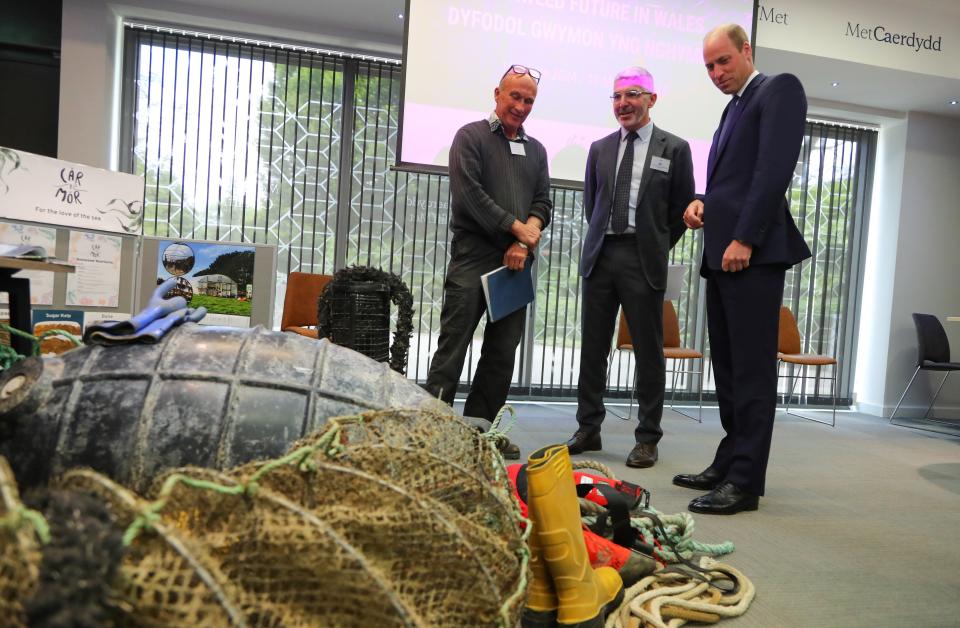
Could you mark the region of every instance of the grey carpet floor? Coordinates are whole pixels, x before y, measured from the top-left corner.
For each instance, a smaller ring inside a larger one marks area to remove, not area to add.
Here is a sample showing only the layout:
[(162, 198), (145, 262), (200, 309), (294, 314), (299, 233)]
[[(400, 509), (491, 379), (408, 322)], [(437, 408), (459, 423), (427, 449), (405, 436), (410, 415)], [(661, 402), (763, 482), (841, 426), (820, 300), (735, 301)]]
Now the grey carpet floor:
[[(758, 511), (730, 516), (695, 515), (695, 539), (704, 542), (734, 541), (736, 552), (722, 559), (744, 572), (756, 584), (757, 597), (745, 616), (721, 623), (731, 628), (812, 626), (837, 627), (897, 626), (960, 627), (960, 437), (932, 434), (888, 425), (885, 420), (854, 413), (838, 413), (836, 429), (779, 413), (777, 419), (767, 477), (767, 489)], [(623, 463), (632, 446), (635, 421), (620, 420), (609, 413), (603, 427), (603, 450), (574, 457), (599, 461), (609, 466), (617, 477), (642, 485), (652, 492), (651, 504), (663, 513), (679, 513), (698, 492), (671, 485), (676, 473), (698, 472), (710, 463), (722, 430), (716, 408), (704, 409), (703, 424), (666, 409), (657, 465), (648, 470), (629, 469)], [(566, 441), (575, 430), (574, 405), (515, 404), (518, 420), (510, 435), (525, 456), (540, 446)], [(815, 412), (816, 416), (829, 418), (828, 412)]]

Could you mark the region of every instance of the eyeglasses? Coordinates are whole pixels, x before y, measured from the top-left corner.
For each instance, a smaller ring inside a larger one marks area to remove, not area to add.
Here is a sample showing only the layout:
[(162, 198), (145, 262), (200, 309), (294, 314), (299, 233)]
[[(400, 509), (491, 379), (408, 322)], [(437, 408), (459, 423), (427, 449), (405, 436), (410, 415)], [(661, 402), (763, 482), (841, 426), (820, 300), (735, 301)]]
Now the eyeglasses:
[(645, 95), (653, 94), (652, 92), (637, 90), (628, 90), (624, 92), (615, 92), (609, 97), (615, 102), (619, 101), (622, 98), (629, 100), (635, 100)]
[(508, 69), (501, 78), (501, 82), (508, 74), (528, 75), (538, 84), (541, 77), (541, 71), (521, 65), (515, 64)]

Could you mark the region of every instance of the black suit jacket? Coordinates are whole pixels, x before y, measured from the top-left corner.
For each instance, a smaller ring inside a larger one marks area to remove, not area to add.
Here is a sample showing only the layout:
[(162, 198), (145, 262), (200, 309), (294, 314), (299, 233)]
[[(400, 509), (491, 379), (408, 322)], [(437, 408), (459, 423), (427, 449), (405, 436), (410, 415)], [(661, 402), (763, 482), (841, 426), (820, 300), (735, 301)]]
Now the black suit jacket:
[[(636, 243), (645, 277), (651, 287), (660, 291), (666, 287), (668, 252), (684, 233), (683, 212), (696, 193), (690, 147), (684, 140), (654, 125), (641, 177), (636, 214)], [(619, 130), (593, 143), (589, 149), (584, 182), (584, 208), (588, 226), (581, 257), (580, 269), (582, 276), (589, 277), (598, 256), (609, 221), (613, 201), (620, 134)], [(650, 168), (654, 156), (669, 160), (670, 164), (667, 172)]]
[[(753, 78), (736, 109), (728, 104), (714, 137), (711, 149), (704, 206), (704, 250), (700, 273), (706, 277), (711, 270), (720, 271), (724, 251), (734, 238), (752, 244), (751, 265), (772, 264), (790, 266), (810, 257), (810, 251), (791, 216), (785, 194), (792, 179), (803, 138), (807, 105), (803, 87), (795, 76), (788, 74), (766, 76), (761, 74)], [(720, 133), (726, 116), (736, 116), (723, 145), (718, 145)]]

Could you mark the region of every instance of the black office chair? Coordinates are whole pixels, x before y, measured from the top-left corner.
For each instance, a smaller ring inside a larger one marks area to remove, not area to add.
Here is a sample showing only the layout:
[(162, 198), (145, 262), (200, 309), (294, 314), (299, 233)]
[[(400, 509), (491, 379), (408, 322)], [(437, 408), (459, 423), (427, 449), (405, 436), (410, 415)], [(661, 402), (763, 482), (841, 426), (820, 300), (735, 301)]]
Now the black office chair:
[(960, 422), (929, 419), (927, 417), (950, 373), (954, 371), (960, 371), (960, 362), (951, 362), (949, 342), (943, 326), (935, 316), (927, 314), (912, 313), (918, 340), (918, 357), (917, 366), (890, 419), (891, 424), (918, 429), (924, 429), (913, 425), (897, 424), (894, 421), (897, 412), (913, 382), (921, 370), (927, 371), (944, 372), (944, 377), (922, 419), (947, 425), (958, 426)]

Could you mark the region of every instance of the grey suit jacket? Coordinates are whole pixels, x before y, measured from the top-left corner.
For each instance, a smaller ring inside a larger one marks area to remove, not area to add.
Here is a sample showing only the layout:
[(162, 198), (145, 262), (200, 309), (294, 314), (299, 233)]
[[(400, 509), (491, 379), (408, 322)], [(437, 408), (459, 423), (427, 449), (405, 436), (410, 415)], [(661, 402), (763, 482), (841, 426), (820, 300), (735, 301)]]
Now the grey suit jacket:
[[(690, 145), (684, 140), (654, 125), (642, 173), (636, 212), (636, 243), (646, 280), (653, 289), (661, 290), (666, 288), (668, 252), (684, 233), (683, 212), (696, 194)], [(620, 134), (619, 130), (593, 143), (589, 149), (584, 182), (584, 208), (588, 226), (581, 257), (580, 270), (582, 276), (589, 277), (599, 254), (609, 222), (613, 201)], [(654, 156), (670, 161), (667, 172), (649, 167)]]

